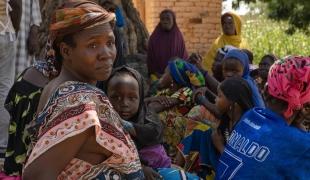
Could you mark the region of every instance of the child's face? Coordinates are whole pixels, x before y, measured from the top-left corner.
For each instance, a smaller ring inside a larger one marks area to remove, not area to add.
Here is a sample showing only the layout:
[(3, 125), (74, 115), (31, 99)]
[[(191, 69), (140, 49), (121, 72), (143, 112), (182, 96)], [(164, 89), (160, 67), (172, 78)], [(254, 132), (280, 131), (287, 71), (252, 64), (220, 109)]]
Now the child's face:
[(226, 59), (223, 63), (222, 67), (223, 75), (224, 79), (231, 77), (242, 77), (244, 68), (240, 61), (239, 61), (235, 59)]
[(268, 69), (269, 70), (273, 63), (273, 59), (272, 61), (271, 57), (270, 57), (266, 56), (268, 57), (263, 58), (259, 64), (259, 68), (262, 69)]
[(108, 84), (108, 86), (107, 93), (111, 103), (122, 119), (127, 120), (128, 120), (134, 116), (135, 116), (138, 111), (139, 107), (140, 100), (139, 91), (139, 86), (137, 80), (133, 77), (129, 75), (119, 75), (121, 76), (116, 76), (111, 79)]
[(229, 111), (229, 107), (231, 103), (230, 102), (223, 93), (219, 87), (218, 89), (218, 94), (215, 100), (215, 104), (220, 113), (223, 114)]

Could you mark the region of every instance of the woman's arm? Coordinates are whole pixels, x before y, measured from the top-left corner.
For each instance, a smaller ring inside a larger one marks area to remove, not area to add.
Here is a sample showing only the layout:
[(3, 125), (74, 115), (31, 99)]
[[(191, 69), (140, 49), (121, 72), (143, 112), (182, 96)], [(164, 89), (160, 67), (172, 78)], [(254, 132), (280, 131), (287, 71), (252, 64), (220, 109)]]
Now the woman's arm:
[[(49, 149), (25, 168), (23, 174), (23, 179), (26, 180), (55, 180), (73, 158), (77, 157), (78, 154), (83, 147), (83, 146), (90, 137), (95, 137), (95, 130), (93, 126), (82, 133), (74, 136), (63, 141)], [(107, 150), (102, 147), (98, 145), (103, 156), (109, 156), (112, 154), (107, 154)]]
[(216, 79), (208, 74), (204, 76), (206, 77), (205, 78), (207, 86), (214, 94), (217, 94), (217, 90), (219, 83)]

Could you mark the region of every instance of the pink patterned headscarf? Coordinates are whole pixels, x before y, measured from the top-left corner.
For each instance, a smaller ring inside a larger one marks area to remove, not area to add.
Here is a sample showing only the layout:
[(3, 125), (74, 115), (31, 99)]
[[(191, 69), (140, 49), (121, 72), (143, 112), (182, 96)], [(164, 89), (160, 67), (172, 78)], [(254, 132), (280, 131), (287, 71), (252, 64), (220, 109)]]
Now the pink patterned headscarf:
[(284, 114), (284, 118), (288, 118), (292, 116), (294, 110), (301, 109), (304, 104), (310, 101), (310, 57), (294, 56), (288, 56), (283, 59), (277, 60), (274, 64), (270, 69), (268, 77), (268, 92), (273, 96), (280, 99), (285, 101), (288, 103), (288, 107)]

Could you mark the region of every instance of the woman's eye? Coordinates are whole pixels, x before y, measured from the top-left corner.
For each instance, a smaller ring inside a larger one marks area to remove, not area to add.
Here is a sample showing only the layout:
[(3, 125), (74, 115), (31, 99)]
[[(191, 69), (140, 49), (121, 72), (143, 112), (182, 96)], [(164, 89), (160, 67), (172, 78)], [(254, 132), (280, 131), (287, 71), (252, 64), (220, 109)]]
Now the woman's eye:
[(97, 44), (96, 43), (92, 43), (88, 45), (88, 47), (93, 49), (97, 48)]
[(107, 43), (108, 46), (112, 46), (116, 43), (115, 42), (111, 40), (107, 42)]

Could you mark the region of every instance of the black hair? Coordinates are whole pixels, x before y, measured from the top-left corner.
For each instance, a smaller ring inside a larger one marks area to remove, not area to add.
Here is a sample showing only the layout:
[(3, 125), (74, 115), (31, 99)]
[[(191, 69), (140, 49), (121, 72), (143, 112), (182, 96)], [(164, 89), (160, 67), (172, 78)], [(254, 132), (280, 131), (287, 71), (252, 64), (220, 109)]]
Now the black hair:
[(253, 64), (253, 60), (254, 58), (253, 54), (250, 50), (246, 49), (242, 49), (240, 50), (247, 54), (249, 60), (249, 64)]
[(74, 34), (70, 34), (66, 35), (59, 40), (60, 39), (56, 40), (53, 44), (53, 48), (55, 51), (55, 56), (56, 60), (60, 63), (62, 63), (63, 59), (63, 58), (61, 54), (59, 45), (62, 41), (63, 42), (72, 47), (75, 47), (76, 46), (76, 42), (74, 40)]
[(268, 89), (268, 85), (266, 82), (265, 88), (263, 93), (263, 97), (265, 102), (268, 102), (274, 105), (277, 105), (281, 111), (285, 111), (288, 107), (288, 102), (285, 101), (281, 99), (275, 97), (270, 94), (269, 95)]
[(247, 81), (240, 77), (233, 77), (225, 79), (222, 83), (221, 83), (219, 87), (221, 91), (222, 91), (226, 98), (234, 103), (237, 103), (241, 108), (243, 112), (245, 112), (250, 109), (254, 107), (254, 103), (252, 99), (252, 92), (250, 87), (247, 82)]
[(143, 78), (139, 72), (134, 69), (127, 66), (122, 66), (113, 70), (113, 71), (110, 76), (106, 81), (105, 84), (106, 84), (105, 89), (103, 89), (107, 94), (108, 85), (111, 80), (112, 79), (117, 76), (123, 76), (128, 75), (132, 77), (137, 80), (139, 87), (139, 95), (141, 96), (140, 99), (143, 99), (144, 97), (144, 89)]

